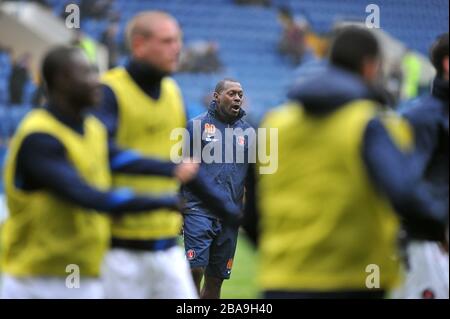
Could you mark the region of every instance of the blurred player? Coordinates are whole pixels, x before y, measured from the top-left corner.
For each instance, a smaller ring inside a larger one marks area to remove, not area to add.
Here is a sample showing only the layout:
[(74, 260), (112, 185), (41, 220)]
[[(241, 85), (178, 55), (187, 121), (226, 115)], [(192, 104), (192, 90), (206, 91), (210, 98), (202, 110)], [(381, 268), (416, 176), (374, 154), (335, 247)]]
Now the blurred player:
[[(121, 147), (133, 149), (141, 154), (168, 160), (175, 142), (170, 140), (170, 134), (174, 129), (186, 127), (186, 118), (181, 95), (178, 86), (170, 76), (176, 69), (182, 44), (180, 31), (177, 21), (167, 13), (150, 11), (138, 14), (128, 24), (126, 33), (128, 45), (131, 51), (131, 59), (125, 68), (120, 67), (108, 71), (103, 78), (104, 97), (98, 117), (106, 124), (111, 138)], [(127, 216), (120, 220), (112, 220), (112, 249), (105, 259), (105, 286), (107, 298), (196, 298), (197, 294), (183, 250), (177, 244), (177, 237), (181, 230), (182, 218), (175, 210), (161, 209), (156, 212), (137, 216)], [(177, 191), (179, 186), (176, 180), (113, 174), (113, 185), (130, 187), (137, 192), (163, 193)], [(202, 186), (202, 181), (206, 179), (205, 174), (200, 173), (191, 186), (207, 200), (219, 212), (234, 212), (236, 216), (239, 208), (231, 203), (227, 203), (225, 197), (219, 193), (213, 194)], [(125, 157), (124, 162), (130, 160)]]
[[(109, 245), (110, 234), (108, 217), (98, 212), (104, 212), (119, 221), (124, 212), (131, 213), (165, 207), (175, 209), (178, 205), (177, 196), (162, 196), (158, 198), (139, 196), (130, 191), (111, 190), (111, 169), (125, 173), (152, 173), (169, 176), (176, 175), (187, 183), (196, 173), (196, 166), (191, 164), (182, 164), (176, 167), (172, 164), (143, 158), (129, 152), (120, 150), (112, 145), (108, 146), (107, 129), (94, 117), (86, 114), (90, 107), (98, 103), (101, 91), (98, 75), (80, 49), (60, 47), (50, 51), (43, 62), (42, 73), (48, 89), (49, 103), (47, 108), (34, 110), (23, 120), (11, 144), (5, 167), (5, 181), (6, 197), (10, 215), (5, 224), (2, 234), (2, 261), (4, 274), (1, 294), (3, 298), (103, 298), (102, 284), (98, 277), (102, 260)], [(66, 285), (66, 279), (72, 266), (77, 268), (81, 280), (78, 288), (72, 289)], [(128, 158), (127, 162), (122, 161), (124, 157)]]
[[(227, 142), (225, 129), (247, 129), (251, 126), (242, 119), (246, 113), (241, 109), (243, 95), (243, 91), (240, 83), (234, 80), (226, 79), (219, 82), (215, 89), (214, 98), (207, 112), (188, 122), (188, 129), (191, 139), (191, 146), (196, 145), (192, 138), (196, 136), (194, 132), (196, 125), (203, 134), (199, 154), (203, 153), (204, 148), (219, 145), (223, 150), (218, 162), (207, 162), (203, 157), (201, 166), (214, 178), (214, 183), (208, 186), (224, 193), (229, 200), (242, 207), (244, 193), (244, 186), (248, 170), (248, 149), (249, 137), (239, 133)], [(238, 236), (238, 228), (225, 225), (211, 211), (200, 198), (194, 195), (188, 186), (182, 188), (182, 194), (186, 202), (186, 209), (184, 213), (184, 238), (186, 255), (190, 263), (195, 284), (200, 294), (200, 285), (205, 273), (204, 285), (201, 291), (200, 298), (216, 299), (220, 298), (221, 287), (224, 279), (229, 279), (231, 272)], [(225, 161), (227, 151), (233, 154), (233, 159), (230, 163)], [(240, 150), (244, 155), (243, 162), (238, 162), (236, 155)]]
[[(330, 55), (330, 66), (325, 70), (297, 84), (291, 92), (292, 102), (267, 115), (263, 127), (278, 127), (278, 170), (275, 174), (258, 176), (256, 187), (248, 189), (249, 203), (246, 225), (247, 230), (256, 239), (259, 230), (260, 261), (260, 284), (267, 298), (380, 298), (399, 282), (399, 262), (396, 245), (399, 221), (393, 207), (402, 218), (418, 224), (425, 221), (439, 225), (445, 220), (441, 210), (448, 204), (433, 201), (413, 174), (412, 160), (408, 152), (412, 146), (412, 132), (407, 123), (397, 116), (384, 114), (381, 109), (380, 98), (375, 86), (381, 60), (380, 49), (376, 39), (369, 30), (349, 26), (341, 31), (334, 40)], [(250, 216), (261, 217), (255, 229), (256, 221)]]
[[(447, 32), (438, 38), (430, 50), (431, 61), (437, 71), (437, 75), (433, 82), (431, 94), (425, 96), (416, 101), (415, 105), (405, 111), (404, 115), (414, 127), (416, 137), (417, 171), (432, 191), (433, 196), (438, 200), (445, 198), (448, 203), (449, 189), (449, 74), (449, 36)], [(445, 239), (445, 228), (427, 227), (426, 223), (419, 226), (406, 224), (405, 229), (408, 235), (420, 240), (411, 241), (407, 246), (407, 253), (409, 271), (407, 275), (405, 285), (394, 296), (400, 298), (449, 298), (449, 276), (448, 237)]]

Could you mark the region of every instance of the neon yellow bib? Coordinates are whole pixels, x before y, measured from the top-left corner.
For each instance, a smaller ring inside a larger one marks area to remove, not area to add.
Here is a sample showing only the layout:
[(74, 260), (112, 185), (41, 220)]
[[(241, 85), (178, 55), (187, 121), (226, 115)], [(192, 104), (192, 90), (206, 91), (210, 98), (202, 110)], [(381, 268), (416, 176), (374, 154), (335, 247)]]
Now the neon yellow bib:
[[(396, 239), (398, 228), (398, 221), (387, 200), (377, 193), (367, 175), (361, 155), (361, 145), (365, 128), (369, 120), (375, 115), (376, 105), (367, 101), (357, 101), (343, 107), (327, 117), (313, 117), (305, 113), (301, 107), (295, 104), (289, 104), (269, 114), (263, 126), (278, 128), (278, 171), (271, 175), (261, 175), (258, 186), (261, 214), (261, 267), (260, 282), (263, 290), (306, 291), (314, 290), (320, 291), (358, 290), (366, 288), (366, 266), (376, 264), (380, 271), (380, 284), (382, 288), (391, 288), (399, 278), (399, 263), (397, 258)], [(394, 116), (387, 116), (382, 120), (392, 137), (403, 150), (412, 144), (411, 131), (406, 123)]]
[[(170, 141), (170, 133), (174, 128), (185, 127), (186, 121), (182, 98), (176, 83), (170, 78), (163, 78), (161, 86), (161, 95), (158, 100), (154, 100), (146, 95), (123, 68), (116, 68), (104, 74), (103, 80), (113, 91), (117, 99), (119, 110), (118, 129), (116, 135), (116, 142), (120, 147), (135, 150), (146, 156), (150, 156), (166, 160), (170, 160), (170, 152), (172, 147), (177, 141)], [(181, 230), (182, 220), (180, 214), (166, 209), (162, 209), (148, 213), (125, 217), (118, 222), (114, 221), (112, 225), (112, 233), (114, 237), (129, 239), (153, 239), (177, 236)], [(117, 174), (113, 175), (113, 184), (117, 187), (128, 187), (139, 193), (145, 193), (160, 194), (178, 191), (178, 185), (173, 179), (156, 177), (135, 176)]]
[(98, 276), (100, 266), (110, 238), (108, 218), (94, 211), (90, 211), (61, 199), (44, 190), (28, 192), (17, 188), (14, 182), (17, 154), (24, 139), (29, 135), (35, 133), (46, 133), (56, 138), (64, 145), (68, 158), (81, 177), (90, 185), (102, 190), (110, 189), (111, 181), (109, 168), (106, 130), (100, 122), (93, 117), (89, 117), (84, 121), (85, 132), (83, 137), (61, 123), (45, 110), (37, 110), (31, 112), (22, 122), (11, 144), (5, 167), (5, 187), (7, 203), (10, 215), (5, 224), (2, 235), (2, 259), (3, 269), (6, 273), (17, 276), (67, 276), (66, 268), (70, 263), (80, 266), (80, 276)]

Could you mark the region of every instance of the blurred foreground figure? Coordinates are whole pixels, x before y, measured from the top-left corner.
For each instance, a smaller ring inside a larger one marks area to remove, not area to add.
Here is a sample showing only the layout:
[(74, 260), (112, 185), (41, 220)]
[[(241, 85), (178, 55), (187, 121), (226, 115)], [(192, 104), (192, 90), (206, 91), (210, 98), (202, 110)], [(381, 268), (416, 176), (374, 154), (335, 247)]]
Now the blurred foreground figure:
[(379, 45), (371, 32), (362, 28), (348, 27), (338, 33), (331, 48), (330, 66), (320, 73), (296, 84), (290, 95), (292, 102), (270, 113), (263, 123), (263, 127), (278, 128), (278, 170), (275, 174), (255, 176), (253, 186), (249, 188), (245, 226), (246, 230), (260, 247), (260, 285), (266, 298), (381, 298), (400, 281), (400, 260), (398, 253), (397, 241), (400, 219), (419, 226), (423, 221), (440, 228), (445, 222), (446, 203), (434, 201), (414, 172), (412, 152), (412, 130), (406, 121), (383, 110), (383, 96), (376, 84), (381, 60)]
[[(103, 298), (103, 288), (99, 277), (101, 264), (109, 244), (110, 235), (108, 215), (119, 221), (125, 212), (129, 214), (164, 207), (174, 209), (179, 207), (178, 198), (175, 194), (153, 198), (135, 194), (126, 190), (111, 190), (111, 170), (131, 174), (143, 173), (172, 176), (175, 169), (181, 171), (188, 182), (196, 173), (196, 167), (188, 164), (176, 167), (171, 164), (140, 157), (127, 151), (123, 151), (109, 143), (106, 128), (93, 116), (85, 112), (98, 103), (101, 91), (97, 73), (80, 49), (62, 47), (51, 50), (43, 61), (42, 72), (48, 90), (49, 103), (46, 108), (33, 110), (21, 123), (12, 141), (6, 161), (5, 172), (5, 189), (9, 215), (2, 232), (2, 269), (4, 273), (1, 294), (2, 298)], [(126, 163), (122, 162), (124, 157), (130, 158)]]
[[(415, 101), (413, 106), (405, 111), (403, 115), (410, 121), (414, 128), (416, 138), (417, 168), (416, 172), (424, 181), (437, 201), (444, 199), (448, 202), (449, 192), (449, 36), (447, 32), (438, 38), (430, 50), (431, 61), (437, 71), (437, 75), (433, 82), (431, 93)], [(448, 244), (448, 225), (446, 234), (443, 228), (431, 228), (424, 234), (422, 230), (425, 225), (412, 225), (406, 224), (405, 229), (408, 236), (413, 239), (407, 245), (407, 264), (408, 270), (405, 285), (393, 295), (399, 298), (425, 298), (429, 299), (436, 298), (449, 298), (449, 267)]]

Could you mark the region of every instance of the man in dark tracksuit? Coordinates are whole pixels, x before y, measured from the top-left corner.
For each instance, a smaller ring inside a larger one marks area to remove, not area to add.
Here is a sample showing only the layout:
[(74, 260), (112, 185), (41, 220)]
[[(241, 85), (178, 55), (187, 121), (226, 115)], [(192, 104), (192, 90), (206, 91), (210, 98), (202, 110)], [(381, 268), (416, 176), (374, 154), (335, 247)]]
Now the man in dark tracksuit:
[[(229, 201), (242, 207), (244, 192), (244, 186), (248, 170), (248, 157), (249, 143), (253, 146), (251, 137), (242, 132), (248, 129), (252, 130), (249, 124), (241, 118), (246, 114), (241, 108), (243, 93), (241, 85), (233, 80), (223, 80), (217, 84), (214, 94), (214, 100), (211, 104), (208, 112), (195, 118), (188, 123), (191, 146), (196, 146), (196, 130), (202, 133), (201, 149), (195, 150), (190, 154), (196, 157), (196, 150), (203, 153), (200, 171), (204, 170), (215, 182), (209, 186), (226, 195)], [(200, 283), (205, 273), (205, 283), (200, 294), (202, 298), (219, 298), (221, 286), (224, 279), (229, 279), (233, 262), (237, 240), (238, 226), (225, 226), (220, 219), (216, 218), (213, 213), (205, 207), (205, 203), (193, 194), (191, 188), (183, 186), (182, 193), (186, 201), (186, 207), (184, 221), (184, 235), (186, 255), (190, 263), (195, 283), (200, 293)], [(226, 137), (226, 129), (240, 130), (236, 131), (229, 143)], [(233, 159), (225, 161), (227, 152), (232, 151)], [(242, 161), (238, 155), (239, 151), (244, 156)], [(214, 160), (207, 159), (208, 155), (212, 155)], [(222, 154), (217, 153), (218, 148), (222, 149)], [(214, 152), (205, 152), (212, 147)]]
[[(449, 194), (449, 78), (449, 36), (447, 32), (438, 38), (431, 50), (431, 60), (438, 74), (433, 82), (432, 92), (416, 100), (413, 105), (402, 112), (405, 118), (411, 123), (414, 128), (416, 139), (416, 152), (415, 152), (417, 172), (429, 188), (435, 200), (445, 200), (448, 204)], [(420, 232), (415, 225), (405, 224), (408, 235), (414, 235), (415, 241), (409, 241), (408, 249), (409, 272), (404, 286), (398, 297), (409, 298), (448, 298), (448, 237), (446, 240), (444, 229), (436, 228), (430, 228), (426, 233)], [(439, 245), (432, 241), (438, 241), (444, 245)]]

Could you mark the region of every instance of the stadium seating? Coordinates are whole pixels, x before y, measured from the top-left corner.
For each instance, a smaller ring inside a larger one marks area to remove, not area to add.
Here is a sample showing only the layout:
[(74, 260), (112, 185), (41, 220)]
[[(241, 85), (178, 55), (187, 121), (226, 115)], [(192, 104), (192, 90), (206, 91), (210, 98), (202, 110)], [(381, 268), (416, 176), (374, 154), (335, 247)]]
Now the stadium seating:
[[(367, 14), (364, 9), (368, 1), (360, 0), (344, 0), (301, 0), (274, 0), (271, 8), (234, 5), (232, 0), (224, 0), (214, 1), (214, 6), (209, 0), (155, 0), (149, 1), (127, 0), (115, 0), (115, 10), (121, 13), (119, 39), (123, 39), (123, 34), (127, 20), (139, 11), (149, 9), (165, 10), (176, 16), (182, 26), (186, 44), (198, 40), (211, 40), (219, 43), (220, 57), (226, 67), (223, 75), (214, 76), (192, 75), (179, 75), (180, 85), (184, 93), (187, 104), (197, 103), (207, 90), (211, 89), (218, 78), (225, 75), (237, 78), (241, 81), (252, 104), (252, 112), (255, 119), (259, 119), (268, 108), (283, 101), (289, 80), (292, 75), (291, 66), (279, 57), (276, 48), (281, 29), (276, 19), (277, 5), (288, 5), (297, 13), (305, 15), (310, 21), (314, 29), (319, 32), (326, 32), (330, 30), (334, 20), (345, 18), (363, 22)], [(381, 26), (405, 42), (411, 48), (425, 53), (429, 44), (437, 34), (447, 29), (448, 11), (441, 8), (448, 8), (448, 0), (433, 0), (426, 6), (419, 0), (401, 0), (399, 1), (379, 1), (381, 13)], [(98, 39), (104, 27), (101, 22), (86, 21), (83, 26), (88, 33)], [(423, 27), (419, 28), (410, 26), (421, 22)]]
[[(448, 30), (449, 4), (448, 0), (431, 0), (426, 2), (419, 0), (397, 0), (395, 1), (377, 1), (376, 3), (380, 8), (381, 29), (382, 28), (405, 43), (410, 48), (426, 54), (429, 46), (438, 34)], [(333, 21), (340, 18), (345, 18), (364, 22), (367, 15), (365, 11), (366, 6), (371, 3), (364, 0), (333, 0), (329, 1), (317, 0), (273, 0), (274, 5), (286, 5), (293, 9), (297, 14), (301, 14), (309, 20), (315, 30), (319, 32), (325, 32), (329, 30)]]

